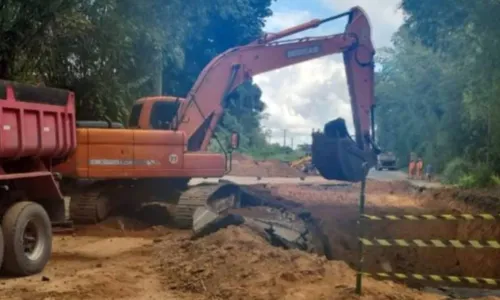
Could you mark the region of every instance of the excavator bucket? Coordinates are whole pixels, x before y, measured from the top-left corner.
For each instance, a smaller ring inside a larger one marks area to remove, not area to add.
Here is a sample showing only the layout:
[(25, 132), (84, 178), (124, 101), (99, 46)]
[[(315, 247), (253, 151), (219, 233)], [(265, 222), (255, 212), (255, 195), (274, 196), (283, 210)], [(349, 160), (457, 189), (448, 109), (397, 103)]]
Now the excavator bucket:
[(314, 132), (312, 138), (312, 162), (322, 176), (326, 179), (353, 182), (360, 182), (367, 174), (369, 169), (376, 164), (376, 154), (371, 151), (366, 151), (359, 148), (357, 144), (349, 135), (344, 120), (339, 118), (328, 123), (325, 126), (324, 132)]

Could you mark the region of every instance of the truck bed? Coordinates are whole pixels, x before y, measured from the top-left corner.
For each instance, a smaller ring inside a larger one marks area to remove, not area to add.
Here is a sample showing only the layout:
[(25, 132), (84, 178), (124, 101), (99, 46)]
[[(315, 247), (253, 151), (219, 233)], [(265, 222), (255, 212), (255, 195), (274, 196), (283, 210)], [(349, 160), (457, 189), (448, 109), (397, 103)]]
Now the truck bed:
[(28, 157), (38, 157), (44, 159), (64, 158), (76, 148), (75, 107), (73, 92), (59, 89), (32, 86), (0, 80), (0, 161), (3, 162)]

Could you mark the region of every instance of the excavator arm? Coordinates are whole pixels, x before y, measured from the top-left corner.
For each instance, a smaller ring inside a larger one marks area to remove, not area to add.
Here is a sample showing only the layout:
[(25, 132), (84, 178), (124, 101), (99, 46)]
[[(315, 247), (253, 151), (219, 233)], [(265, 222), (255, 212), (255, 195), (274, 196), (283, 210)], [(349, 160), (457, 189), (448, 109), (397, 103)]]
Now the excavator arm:
[[(216, 57), (204, 68), (188, 95), (186, 101), (181, 104), (177, 114), (175, 128), (186, 133), (188, 141), (188, 151), (202, 151), (206, 150), (215, 128), (223, 113), (226, 97), (240, 84), (256, 75), (332, 54), (339, 53), (343, 54), (351, 102), (356, 141), (352, 140), (347, 133), (343, 119), (335, 120), (325, 125), (325, 133), (313, 133), (312, 158), (319, 171), (325, 178), (352, 181), (359, 181), (366, 172), (361, 171), (364, 161), (370, 166), (376, 162), (376, 150), (373, 144), (372, 116), (371, 115), (374, 104), (374, 52), (368, 18), (360, 7), (354, 7), (348, 12), (322, 20), (316, 19), (274, 34), (269, 34), (247, 45), (230, 49)], [(344, 16), (349, 16), (345, 32), (341, 34), (281, 41), (284, 37), (313, 28)], [(322, 148), (328, 146), (329, 150)], [(333, 170), (340, 168), (344, 170)]]

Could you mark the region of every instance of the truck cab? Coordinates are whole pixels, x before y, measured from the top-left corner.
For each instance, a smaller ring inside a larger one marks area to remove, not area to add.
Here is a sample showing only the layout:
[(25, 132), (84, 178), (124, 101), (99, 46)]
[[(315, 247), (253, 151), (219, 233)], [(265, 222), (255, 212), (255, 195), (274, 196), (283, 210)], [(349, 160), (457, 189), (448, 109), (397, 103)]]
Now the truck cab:
[(396, 155), (392, 152), (382, 152), (384, 153), (380, 153), (377, 157), (377, 161), (376, 170), (380, 171), (381, 170), (385, 169), (390, 170), (396, 170), (397, 168), (397, 159)]

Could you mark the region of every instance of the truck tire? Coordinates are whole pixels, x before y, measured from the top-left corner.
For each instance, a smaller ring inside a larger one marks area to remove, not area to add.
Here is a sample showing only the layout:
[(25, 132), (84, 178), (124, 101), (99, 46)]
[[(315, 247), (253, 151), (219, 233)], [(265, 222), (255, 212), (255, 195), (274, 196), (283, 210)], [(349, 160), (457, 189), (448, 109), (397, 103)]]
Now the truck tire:
[(28, 201), (23, 201), (13, 204), (7, 211), (4, 216), (2, 223), (2, 232), (3, 230), (5, 248), (3, 269), (6, 273), (17, 276), (24, 276), (36, 274), (42, 271), (50, 258), (52, 249), (52, 230), (50, 220), (48, 214), (42, 206), (36, 203)]

